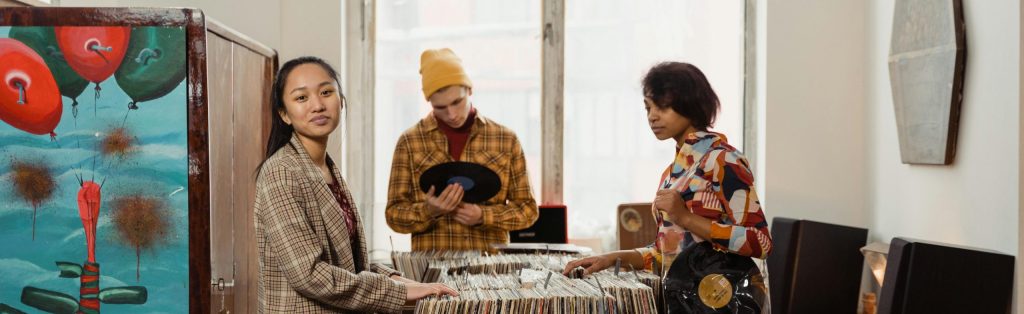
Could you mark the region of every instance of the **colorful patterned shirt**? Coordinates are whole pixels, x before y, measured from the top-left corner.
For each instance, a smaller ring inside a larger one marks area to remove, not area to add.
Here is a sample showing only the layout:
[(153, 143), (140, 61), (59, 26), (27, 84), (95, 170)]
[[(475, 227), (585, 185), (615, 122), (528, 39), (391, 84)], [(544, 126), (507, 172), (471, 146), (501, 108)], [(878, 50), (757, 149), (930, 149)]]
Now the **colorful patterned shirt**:
[(716, 250), (762, 259), (767, 257), (772, 247), (772, 241), (764, 214), (754, 188), (754, 179), (747, 160), (743, 155), (728, 143), (724, 135), (711, 132), (696, 132), (685, 136), (683, 144), (678, 150), (673, 163), (664, 171), (659, 189), (673, 189), (679, 192), (686, 205), (693, 213), (711, 220), (710, 239), (701, 239), (667, 220), (668, 213), (652, 207), (652, 212), (659, 224), (659, 232), (655, 244), (636, 250), (644, 256), (646, 269), (659, 272), (664, 275), (674, 259), (685, 247), (693, 242), (709, 241)]
[(434, 250), (485, 250), (495, 243), (509, 243), (509, 231), (527, 228), (535, 222), (539, 213), (528, 179), (525, 156), (518, 138), (511, 130), (477, 113), (460, 160), (480, 164), (494, 171), (501, 180), (501, 188), (494, 197), (478, 205), (482, 210), (482, 223), (474, 226), (467, 226), (457, 222), (452, 214), (432, 218), (427, 209), (425, 193), (421, 190), (419, 179), (423, 172), (437, 164), (454, 161), (448, 150), (447, 138), (438, 127), (437, 120), (430, 114), (401, 135), (396, 145), (391, 171), (385, 215), (388, 225), (398, 233), (412, 233), (412, 247), (413, 251)]

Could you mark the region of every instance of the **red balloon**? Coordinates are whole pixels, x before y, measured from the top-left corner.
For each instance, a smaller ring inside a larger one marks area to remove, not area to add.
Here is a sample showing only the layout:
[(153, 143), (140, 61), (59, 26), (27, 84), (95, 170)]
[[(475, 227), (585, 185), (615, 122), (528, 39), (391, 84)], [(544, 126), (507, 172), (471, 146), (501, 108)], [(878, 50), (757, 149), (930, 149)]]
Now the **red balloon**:
[(6, 38), (0, 38), (0, 84), (0, 119), (17, 128), (33, 134), (48, 134), (55, 136), (53, 132), (59, 121), (62, 113), (62, 103), (61, 96), (54, 77), (42, 58), (33, 50), (17, 40)]
[(85, 79), (98, 84), (112, 75), (120, 65), (126, 53), (129, 41), (130, 27), (97, 27), (69, 26), (54, 28), (58, 44), (70, 67)]

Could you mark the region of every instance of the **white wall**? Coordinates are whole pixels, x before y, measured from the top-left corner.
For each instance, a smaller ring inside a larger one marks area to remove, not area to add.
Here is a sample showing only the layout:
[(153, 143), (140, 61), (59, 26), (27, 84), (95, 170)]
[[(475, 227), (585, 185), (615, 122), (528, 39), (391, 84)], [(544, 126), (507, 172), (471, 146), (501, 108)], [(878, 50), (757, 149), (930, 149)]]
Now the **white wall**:
[[(280, 47), (273, 47), (279, 51), (280, 65), (297, 57), (309, 55), (322, 58), (334, 67), (344, 77), (344, 61), (342, 48), (344, 43), (343, 32), (343, 1), (335, 0), (312, 0), (292, 1), (282, 0), (280, 7)], [(344, 127), (340, 126), (331, 135), (328, 145), (328, 152), (332, 157), (334, 161), (340, 163), (343, 155), (341, 145), (341, 134)]]
[(866, 183), (864, 155), (865, 101), (863, 90), (864, 79), (865, 5), (862, 1), (841, 1), (794, 0), (790, 1), (759, 1), (759, 10), (767, 9), (766, 42), (763, 51), (766, 65), (764, 94), (766, 111), (765, 141), (762, 146), (765, 154), (765, 166), (763, 198), (769, 219), (780, 216), (813, 220), (864, 227), (868, 222), (864, 201)]
[[(1024, 283), (1024, 274), (1021, 273), (1024, 268), (1024, 259), (1020, 258), (1023, 254), (1024, 250), (1024, 232), (1020, 231), (1020, 226), (1024, 224), (1024, 192), (1024, 161), (1024, 156), (1018, 156), (1018, 169), (1019, 173), (1018, 182), (1018, 235), (1017, 266), (1015, 271), (1017, 274), (1017, 283), (1015, 286), (1016, 296), (1014, 312), (1016, 312), (1016, 306), (1024, 303), (1024, 289), (1020, 289), (1021, 283)], [(1019, 48), (1018, 52), (1020, 56), (1018, 60), (1019, 78), (1018, 100), (1020, 105), (1024, 107), (1024, 74), (1024, 23), (1018, 20), (1019, 28)], [(1018, 154), (1022, 154), (1022, 147), (1024, 147), (1024, 115), (1024, 110), (1018, 110), (1019, 118), (1018, 131), (1019, 129), (1018, 139), (1019, 143), (1018, 150)], [(1020, 16), (1024, 19), (1024, 6), (1020, 6)]]
[[(777, 1), (758, 0), (758, 9), (767, 15), (762, 31), (767, 40), (759, 49), (759, 61), (767, 65), (758, 92), (766, 108), (764, 139), (760, 141), (766, 171), (760, 178), (765, 186), (762, 193), (769, 218), (779, 216), (816, 220), (869, 228), (870, 240), (888, 242), (894, 237), (903, 236), (994, 250), (1019, 257), (1024, 250), (1024, 235), (1019, 228), (1024, 221), (1024, 161), (1020, 149), (1024, 144), (1024, 114), (1021, 110), (1024, 86), (1022, 27), (1020, 20), (1024, 13), (1018, 0), (963, 1), (967, 31), (967, 64), (957, 152), (954, 164), (947, 166), (906, 165), (901, 163), (887, 64), (894, 0), (813, 1), (809, 0)], [(1024, 300), (1024, 291), (1017, 289), (1014, 307)], [(1024, 282), (1024, 274), (1018, 274), (1018, 284)]]
[(278, 51), (281, 63), (301, 55), (314, 55), (324, 59), (341, 71), (342, 61), (342, 1), (332, 0), (313, 0), (291, 1), (269, 0), (69, 0), (58, 0), (57, 4), (66, 7), (189, 7), (201, 9), (208, 18), (216, 20), (222, 24)]
[(341, 9), (342, 1), (332, 0), (314, 0), (292, 1), (270, 0), (247, 0), (243, 1), (231, 0), (56, 0), (58, 5), (68, 7), (189, 7), (201, 9), (209, 17), (278, 51), (282, 62), (303, 55), (314, 55), (323, 58), (339, 69), (341, 65), (342, 27), (343, 16)]
[(188, 7), (201, 9), (207, 16), (258, 41), (279, 51), (281, 47), (281, 24), (280, 9), (282, 0), (249, 0), (244, 2), (224, 0), (71, 0), (56, 0), (55, 4), (65, 7)]
[(334, 0), (304, 0), (302, 1), (281, 1), (280, 13), (281, 21), (280, 59), (282, 63), (286, 61), (300, 56), (311, 55), (323, 58), (340, 71), (343, 63), (342, 54), (342, 32), (343, 28), (342, 1)]
[(955, 164), (948, 166), (914, 166), (901, 164), (887, 66), (894, 0), (838, 1), (759, 1), (767, 12), (766, 43), (763, 52), (766, 65), (764, 97), (766, 104), (764, 198), (768, 215), (816, 220), (869, 228), (872, 241), (888, 241), (894, 236), (904, 236), (997, 250), (1016, 256), (1018, 249), (1018, 212), (1021, 201), (1020, 121), (1020, 4), (1014, 0), (984, 1), (963, 1), (967, 26), (968, 54), (964, 99)]
[(901, 163), (887, 63), (894, 5), (893, 0), (868, 1), (867, 21), (866, 92), (866, 144), (867, 175), (866, 208), (871, 214), (869, 224), (873, 239), (886, 241), (898, 235), (995, 250), (1013, 255), (1017, 254), (1019, 196), (1020, 192), (1019, 92), (1020, 72), (1019, 1), (1012, 0), (963, 1), (967, 34), (967, 54), (965, 84), (956, 156), (951, 166), (906, 165)]

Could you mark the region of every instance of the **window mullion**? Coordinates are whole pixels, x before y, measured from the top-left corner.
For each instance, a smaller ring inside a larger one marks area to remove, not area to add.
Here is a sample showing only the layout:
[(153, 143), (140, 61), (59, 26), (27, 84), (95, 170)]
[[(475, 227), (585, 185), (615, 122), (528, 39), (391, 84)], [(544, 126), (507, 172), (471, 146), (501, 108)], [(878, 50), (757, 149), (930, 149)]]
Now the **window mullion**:
[(563, 144), (564, 70), (565, 0), (542, 0), (543, 17), (542, 22), (543, 39), (541, 52), (542, 56), (542, 108), (541, 112), (542, 128), (542, 162), (541, 203), (546, 204), (563, 204)]
[[(374, 91), (375, 73), (374, 69), (375, 47), (375, 0), (363, 0), (361, 1), (345, 1), (344, 9), (346, 13), (345, 30), (344, 68), (345, 78), (343, 82), (346, 99), (345, 110), (344, 158), (343, 162), (349, 187), (361, 215), (365, 234), (372, 235), (374, 210), (382, 210), (374, 207)], [(372, 243), (367, 243), (370, 248), (374, 247)], [(374, 241), (373, 237), (369, 237), (370, 241)]]

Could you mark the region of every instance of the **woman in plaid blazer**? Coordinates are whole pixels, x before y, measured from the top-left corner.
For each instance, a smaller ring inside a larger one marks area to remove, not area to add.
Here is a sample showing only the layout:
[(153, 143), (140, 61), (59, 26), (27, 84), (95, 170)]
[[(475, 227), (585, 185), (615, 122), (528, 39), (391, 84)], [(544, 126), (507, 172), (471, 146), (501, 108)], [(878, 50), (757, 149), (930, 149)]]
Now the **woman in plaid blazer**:
[(455, 291), (441, 284), (423, 284), (402, 277), (399, 272), (381, 265), (369, 263), (362, 224), (347, 187), (338, 169), (326, 152), (327, 137), (338, 125), (343, 101), (336, 71), (323, 60), (313, 57), (302, 57), (285, 63), (276, 77), (272, 93), (272, 127), (264, 162), (259, 166), (255, 206), (255, 223), (259, 254), (259, 313), (398, 312), (405, 302), (431, 295), (445, 294), (456, 295)]

